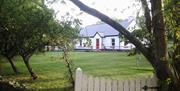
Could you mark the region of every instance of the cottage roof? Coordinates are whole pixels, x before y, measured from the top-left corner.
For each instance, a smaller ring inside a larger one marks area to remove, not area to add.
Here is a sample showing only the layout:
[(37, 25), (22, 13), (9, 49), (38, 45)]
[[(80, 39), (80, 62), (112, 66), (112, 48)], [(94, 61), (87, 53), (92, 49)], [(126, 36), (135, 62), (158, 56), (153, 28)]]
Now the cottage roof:
[[(113, 28), (109, 25), (105, 23), (101, 23), (103, 24), (90, 25), (84, 28), (80, 31), (80, 36), (83, 37), (93, 37), (97, 32), (105, 37), (108, 36), (114, 36), (119, 35), (119, 32)], [(128, 29), (129, 26), (133, 20), (134, 19), (129, 20), (127, 19), (119, 23), (125, 28)]]

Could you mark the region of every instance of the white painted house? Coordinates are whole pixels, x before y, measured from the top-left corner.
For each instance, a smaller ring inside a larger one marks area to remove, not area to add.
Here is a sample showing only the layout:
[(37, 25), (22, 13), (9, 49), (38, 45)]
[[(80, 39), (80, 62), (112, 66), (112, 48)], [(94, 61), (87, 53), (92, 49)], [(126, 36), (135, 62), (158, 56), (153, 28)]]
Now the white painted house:
[[(80, 38), (77, 42), (75, 46), (75, 49), (78, 50), (84, 50), (88, 49), (93, 50), (130, 50), (134, 48), (135, 47), (134, 45), (130, 43), (126, 43), (125, 45), (125, 43), (120, 36), (121, 34), (116, 30), (107, 24), (103, 23), (101, 24), (91, 25), (84, 28), (80, 31)], [(135, 23), (134, 19), (127, 19), (121, 22), (120, 23), (123, 27), (130, 31), (130, 28), (135, 25)]]

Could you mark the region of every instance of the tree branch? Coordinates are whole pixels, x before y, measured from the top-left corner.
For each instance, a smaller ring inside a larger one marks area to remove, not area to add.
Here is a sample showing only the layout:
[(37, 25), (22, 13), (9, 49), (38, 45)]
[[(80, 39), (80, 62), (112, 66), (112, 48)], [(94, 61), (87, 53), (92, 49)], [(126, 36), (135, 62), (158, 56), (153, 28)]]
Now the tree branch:
[(148, 4), (146, 0), (141, 0), (141, 3), (144, 11), (145, 19), (146, 26), (148, 30), (149, 33), (152, 33), (151, 26), (152, 28), (152, 21), (150, 13), (150, 9), (148, 8)]
[(148, 60), (152, 65), (154, 63), (152, 59), (151, 61), (152, 58), (150, 53), (149, 53), (147, 48), (134, 36), (121, 25), (117, 22), (113, 20), (109, 17), (94, 9), (89, 7), (78, 0), (69, 0), (72, 2), (77, 6), (83, 11), (89, 14), (98, 18), (102, 21), (108, 24), (115, 29), (125, 36), (125, 38), (126, 38), (132, 43), (136, 46), (136, 49), (137, 47)]

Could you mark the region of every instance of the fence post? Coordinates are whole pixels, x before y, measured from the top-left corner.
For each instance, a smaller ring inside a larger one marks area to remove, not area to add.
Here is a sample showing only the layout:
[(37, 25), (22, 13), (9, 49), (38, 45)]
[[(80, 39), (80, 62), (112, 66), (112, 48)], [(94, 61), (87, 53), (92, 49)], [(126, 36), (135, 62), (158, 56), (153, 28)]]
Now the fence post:
[(82, 85), (82, 72), (81, 68), (77, 68), (76, 70), (75, 79), (75, 91), (81, 91)]

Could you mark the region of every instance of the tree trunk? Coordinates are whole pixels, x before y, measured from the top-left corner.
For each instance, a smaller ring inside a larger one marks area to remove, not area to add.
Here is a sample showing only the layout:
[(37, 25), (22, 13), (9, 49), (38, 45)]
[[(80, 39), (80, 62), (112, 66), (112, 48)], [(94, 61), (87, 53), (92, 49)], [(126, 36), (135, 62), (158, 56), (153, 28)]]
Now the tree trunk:
[[(167, 38), (166, 34), (164, 21), (162, 7), (162, 1), (160, 0), (151, 0), (152, 19), (152, 25), (154, 40), (154, 48), (155, 56), (154, 54), (156, 61), (158, 61), (156, 72), (157, 76), (160, 80), (161, 81), (160, 83), (161, 91), (165, 91), (169, 90), (170, 91), (174, 91), (171, 89), (171, 85), (168, 81), (173, 82), (174, 78), (173, 80), (173, 74), (171, 70), (170, 65), (168, 61), (168, 57), (167, 42)], [(163, 89), (166, 88), (168, 89)], [(177, 91), (177, 89), (175, 90)]]
[(74, 86), (75, 88), (75, 82), (73, 77), (74, 75), (73, 74), (73, 70), (72, 65), (68, 59), (68, 51), (66, 45), (63, 49), (63, 53), (64, 53), (63, 57), (66, 63), (66, 67), (67, 66), (70, 78), (69, 78), (73, 88)]
[(20, 73), (18, 72), (16, 67), (12, 60), (12, 58), (7, 58), (10, 63), (13, 70), (15, 74), (16, 74)]
[[(179, 65), (180, 65), (176, 60), (180, 60), (180, 59), (172, 59), (174, 64), (172, 65), (173, 67), (173, 69), (172, 69), (168, 66), (170, 65), (167, 60), (167, 51), (166, 36), (165, 31), (163, 18), (161, 6), (161, 1), (153, 0), (151, 0), (152, 16), (153, 21), (152, 23), (153, 25), (151, 26), (154, 32), (155, 42), (153, 46), (155, 54), (155, 59), (153, 60), (158, 60), (156, 61), (160, 63), (158, 63), (156, 71), (158, 78), (160, 78), (161, 81), (165, 80), (171, 77), (172, 81), (173, 81), (171, 86), (169, 90), (172, 91), (180, 91), (178, 87), (180, 84), (179, 79), (180, 69)], [(148, 30), (150, 29), (148, 25), (151, 25), (150, 22), (151, 21), (149, 17), (150, 16), (150, 12), (148, 8), (148, 5), (146, 0), (141, 0), (142, 6), (143, 4), (144, 13), (146, 20), (146, 26)], [(177, 46), (174, 52), (174, 56), (172, 57), (175, 57), (175, 55), (179, 54), (180, 50), (178, 48), (177, 41), (175, 36), (174, 40), (175, 39), (174, 45), (177, 45)], [(175, 88), (176, 89), (171, 89), (171, 88)], [(175, 0), (174, 0), (174, 1), (178, 2)], [(147, 22), (148, 20), (149, 22), (149, 23)], [(177, 20), (179, 19), (174, 19)], [(176, 16), (175, 14), (174, 16)], [(178, 24), (177, 22), (176, 24)], [(178, 27), (177, 25), (176, 27)], [(172, 72), (170, 71), (172, 70)], [(173, 74), (173, 78), (172, 76)], [(164, 89), (162, 90), (164, 91)], [(163, 57), (164, 56), (166, 57)]]
[[(155, 60), (156, 61), (155, 68), (156, 73), (159, 79), (161, 79), (165, 80), (171, 76), (171, 71), (168, 65), (167, 54), (167, 46), (166, 39), (165, 28), (163, 18), (161, 6), (161, 0), (154, 0), (156, 1), (151, 0), (151, 7), (152, 5), (151, 14), (150, 12), (149, 7), (148, 9), (148, 4), (146, 0), (141, 0), (142, 5), (143, 7), (145, 18), (146, 28), (147, 28), (149, 33), (151, 34), (153, 33), (154, 41), (153, 42), (150, 38), (151, 44), (150, 49), (154, 49), (149, 51), (152, 55), (153, 56), (151, 60)], [(152, 19), (150, 13), (151, 15), (152, 12)], [(153, 32), (152, 31), (151, 29), (153, 29)]]
[(29, 63), (29, 58), (31, 57), (27, 56), (23, 56), (23, 60), (30, 74), (33, 79), (33, 80), (37, 79), (37, 75), (33, 72), (31, 65)]

